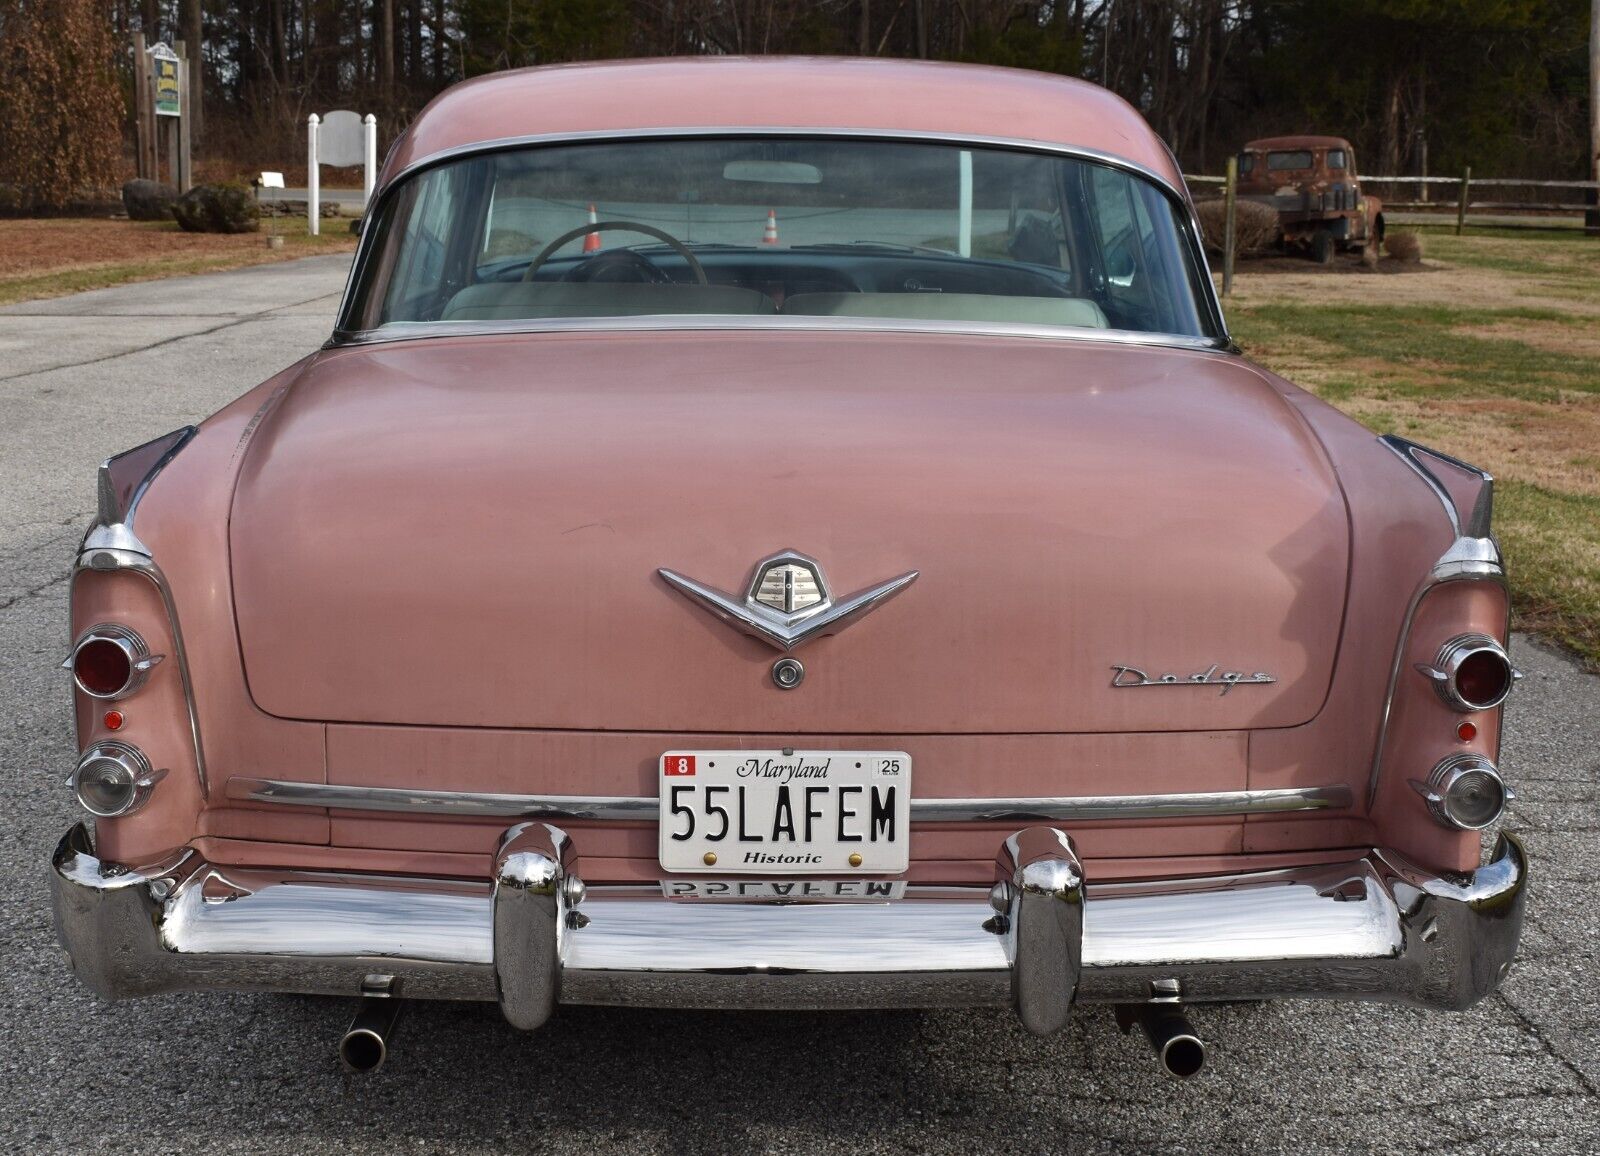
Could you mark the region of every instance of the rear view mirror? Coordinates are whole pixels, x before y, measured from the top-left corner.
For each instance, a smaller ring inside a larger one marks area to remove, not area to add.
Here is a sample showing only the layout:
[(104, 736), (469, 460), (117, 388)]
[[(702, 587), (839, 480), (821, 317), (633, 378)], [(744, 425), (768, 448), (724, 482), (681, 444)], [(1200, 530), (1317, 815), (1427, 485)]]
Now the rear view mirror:
[(723, 171), (723, 179), (730, 181), (787, 184), (820, 184), (822, 177), (821, 170), (812, 165), (798, 162), (751, 160), (727, 162)]

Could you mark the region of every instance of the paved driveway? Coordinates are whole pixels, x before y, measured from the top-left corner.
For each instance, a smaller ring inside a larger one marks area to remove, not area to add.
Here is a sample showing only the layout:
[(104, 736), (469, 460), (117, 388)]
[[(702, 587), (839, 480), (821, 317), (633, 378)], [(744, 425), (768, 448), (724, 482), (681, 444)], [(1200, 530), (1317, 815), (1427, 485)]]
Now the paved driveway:
[(1141, 1041), (1116, 1035), (1108, 1009), (1088, 1008), (1058, 1040), (1034, 1041), (1006, 1014), (983, 1012), (752, 1015), (564, 1009), (543, 1033), (519, 1036), (492, 1007), (414, 1005), (402, 1021), (394, 1059), (374, 1078), (344, 1077), (333, 1052), (351, 1006), (339, 1000), (266, 996), (175, 996), (102, 1006), (69, 978), (53, 939), (42, 871), (50, 846), (76, 815), (61, 782), (71, 762), (68, 698), (62, 673), (67, 562), (93, 506), (94, 467), (101, 457), (204, 415), (324, 339), (343, 276), (338, 257), (114, 289), (0, 310), (0, 766), (6, 788), (0, 842), (0, 1148), (21, 1152), (218, 1152), (761, 1151), (866, 1153), (884, 1151), (1380, 1152), (1599, 1152), (1600, 959), (1600, 681), (1521, 638), (1515, 652), (1529, 675), (1513, 702), (1504, 762), (1520, 793), (1511, 824), (1526, 834), (1535, 862), (1525, 952), (1502, 994), (1459, 1016), (1374, 1006), (1298, 1004), (1200, 1009), (1194, 1019), (1214, 1048), (1207, 1072), (1182, 1085), (1159, 1076)]

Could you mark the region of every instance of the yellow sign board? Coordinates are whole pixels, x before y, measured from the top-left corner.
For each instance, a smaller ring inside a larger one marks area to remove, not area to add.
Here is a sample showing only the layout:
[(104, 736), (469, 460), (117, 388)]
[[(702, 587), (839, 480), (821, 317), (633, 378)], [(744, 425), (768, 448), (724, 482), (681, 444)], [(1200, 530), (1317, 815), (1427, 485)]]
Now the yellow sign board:
[(157, 116), (181, 116), (180, 61), (176, 54), (164, 44), (158, 44), (151, 51), (154, 91), (154, 109)]

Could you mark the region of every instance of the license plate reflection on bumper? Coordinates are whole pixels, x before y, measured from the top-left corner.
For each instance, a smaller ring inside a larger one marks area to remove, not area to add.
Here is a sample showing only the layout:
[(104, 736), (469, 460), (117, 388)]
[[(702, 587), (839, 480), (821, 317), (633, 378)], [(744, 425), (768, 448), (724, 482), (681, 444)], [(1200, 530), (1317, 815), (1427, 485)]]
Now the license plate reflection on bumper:
[(904, 872), (909, 865), (910, 759), (904, 752), (772, 751), (671, 751), (660, 757), (660, 864), (666, 871), (731, 874), (815, 875), (825, 873), (882, 874)]

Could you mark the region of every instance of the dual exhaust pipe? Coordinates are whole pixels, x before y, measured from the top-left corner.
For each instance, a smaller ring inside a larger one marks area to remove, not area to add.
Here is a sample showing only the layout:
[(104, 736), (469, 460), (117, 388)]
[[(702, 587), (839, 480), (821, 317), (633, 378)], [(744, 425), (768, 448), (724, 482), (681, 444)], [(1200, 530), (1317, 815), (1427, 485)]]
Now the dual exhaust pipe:
[[(1115, 1010), (1118, 1027), (1126, 1034), (1136, 1025), (1141, 1028), (1164, 1071), (1181, 1080), (1199, 1074), (1205, 1064), (1206, 1047), (1178, 1003), (1153, 1003), (1139, 1005), (1118, 1005)], [(344, 1068), (351, 1073), (368, 1074), (380, 1068), (388, 1056), (402, 1001), (395, 996), (363, 996), (359, 1008), (339, 1042), (338, 1053)]]

